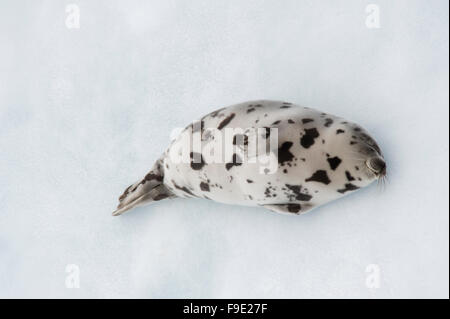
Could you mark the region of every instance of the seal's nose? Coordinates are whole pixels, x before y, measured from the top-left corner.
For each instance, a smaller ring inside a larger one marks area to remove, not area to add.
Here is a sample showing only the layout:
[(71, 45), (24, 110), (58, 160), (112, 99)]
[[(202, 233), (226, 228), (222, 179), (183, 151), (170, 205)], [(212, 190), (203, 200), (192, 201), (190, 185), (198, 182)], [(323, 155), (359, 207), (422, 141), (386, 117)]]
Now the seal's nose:
[(386, 175), (386, 165), (385, 161), (382, 158), (378, 157), (374, 157), (376, 158), (372, 158), (367, 162), (367, 166), (375, 173), (382, 176)]

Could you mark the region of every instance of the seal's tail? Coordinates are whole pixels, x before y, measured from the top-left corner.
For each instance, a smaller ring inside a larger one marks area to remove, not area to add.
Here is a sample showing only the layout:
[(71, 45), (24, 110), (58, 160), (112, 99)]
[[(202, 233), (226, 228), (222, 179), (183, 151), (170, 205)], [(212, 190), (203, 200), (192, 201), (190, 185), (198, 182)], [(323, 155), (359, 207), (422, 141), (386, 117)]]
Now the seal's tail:
[(129, 186), (119, 198), (119, 204), (116, 210), (112, 213), (115, 217), (135, 207), (142, 206), (154, 201), (158, 201), (163, 199), (176, 197), (163, 185), (164, 173), (163, 168), (160, 160), (158, 160), (151, 171), (141, 180)]

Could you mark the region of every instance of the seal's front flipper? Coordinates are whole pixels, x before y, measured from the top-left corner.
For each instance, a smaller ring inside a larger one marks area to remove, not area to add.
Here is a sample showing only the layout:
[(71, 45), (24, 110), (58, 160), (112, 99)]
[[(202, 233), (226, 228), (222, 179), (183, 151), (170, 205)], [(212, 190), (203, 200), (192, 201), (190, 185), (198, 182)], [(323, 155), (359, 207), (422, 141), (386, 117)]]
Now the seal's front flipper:
[(265, 208), (273, 211), (278, 213), (289, 214), (298, 214), (296, 215), (302, 214), (308, 211), (314, 207), (314, 206), (310, 204), (289, 203), (287, 204), (275, 204), (261, 205)]
[(128, 187), (119, 199), (119, 204), (117, 208), (113, 213), (113, 216), (117, 216), (135, 207), (142, 206), (151, 202), (169, 198), (177, 197), (167, 189), (164, 184), (164, 174), (163, 167), (160, 160), (158, 160), (152, 169), (143, 179)]

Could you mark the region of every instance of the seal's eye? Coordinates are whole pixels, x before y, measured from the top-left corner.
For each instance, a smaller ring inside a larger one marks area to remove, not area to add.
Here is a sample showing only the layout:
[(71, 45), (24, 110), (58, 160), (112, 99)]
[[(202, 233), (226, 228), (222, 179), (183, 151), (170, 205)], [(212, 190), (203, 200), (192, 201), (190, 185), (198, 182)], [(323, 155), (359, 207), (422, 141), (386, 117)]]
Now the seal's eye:
[(386, 173), (386, 165), (385, 161), (381, 158), (377, 157), (373, 158), (372, 158), (366, 162), (369, 169), (378, 175), (383, 175), (383, 177)]

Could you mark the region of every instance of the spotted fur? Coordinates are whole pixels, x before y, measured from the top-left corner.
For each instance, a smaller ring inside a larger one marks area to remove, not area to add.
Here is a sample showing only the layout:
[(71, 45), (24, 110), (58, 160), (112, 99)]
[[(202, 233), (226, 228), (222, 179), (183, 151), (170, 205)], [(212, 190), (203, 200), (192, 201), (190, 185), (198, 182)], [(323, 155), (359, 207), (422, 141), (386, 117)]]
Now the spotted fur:
[[(285, 102), (261, 100), (243, 103), (220, 109), (206, 115), (186, 128), (182, 134), (201, 134), (202, 150), (215, 140), (209, 129), (227, 130), (227, 128), (242, 129), (244, 133), (235, 134), (229, 142), (235, 149), (234, 154), (220, 163), (207, 163), (205, 154), (193, 150), (189, 152), (189, 161), (179, 163), (172, 160), (170, 154), (179, 152), (184, 146), (185, 140), (180, 136), (175, 139), (153, 168), (143, 179), (128, 187), (120, 198), (119, 206), (115, 214), (119, 214), (133, 207), (167, 198), (183, 197), (188, 198), (203, 198), (223, 203), (251, 206), (261, 206), (277, 212), (292, 214), (299, 214), (355, 191), (367, 185), (386, 174), (386, 166), (379, 146), (366, 130), (354, 123), (323, 112)], [(275, 157), (277, 169), (273, 172), (267, 168), (261, 169), (259, 162), (249, 162), (247, 156), (250, 136), (245, 129), (259, 129), (264, 132), (261, 137), (268, 143), (271, 137), (271, 128), (278, 128), (278, 144), (274, 146), (269, 144), (271, 155)]]

